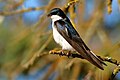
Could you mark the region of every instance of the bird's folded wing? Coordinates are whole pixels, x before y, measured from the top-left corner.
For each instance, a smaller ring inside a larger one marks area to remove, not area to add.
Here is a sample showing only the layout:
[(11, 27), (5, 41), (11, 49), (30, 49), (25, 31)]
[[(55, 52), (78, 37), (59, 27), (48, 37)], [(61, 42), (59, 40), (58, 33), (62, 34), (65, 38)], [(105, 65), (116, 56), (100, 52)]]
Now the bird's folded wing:
[(80, 37), (79, 35), (72, 25), (71, 25), (65, 21), (63, 20), (59, 20), (55, 22), (55, 25), (58, 31), (65, 39), (76, 51), (80, 53), (81, 56), (89, 61), (93, 64), (102, 69), (103, 69), (102, 63), (103, 64), (104, 64), (102, 60), (100, 59), (92, 52), (90, 50), (83, 41)]
[[(81, 53), (81, 56), (85, 58), (87, 54), (85, 54), (84, 50), (89, 50), (89, 49), (84, 43), (80, 37), (77, 32), (74, 28), (73, 26), (69, 25), (70, 24), (63, 20), (59, 20), (55, 22), (56, 27), (58, 31), (65, 39), (73, 48), (77, 51)], [(77, 49), (78, 50), (76, 50), (76, 49)]]

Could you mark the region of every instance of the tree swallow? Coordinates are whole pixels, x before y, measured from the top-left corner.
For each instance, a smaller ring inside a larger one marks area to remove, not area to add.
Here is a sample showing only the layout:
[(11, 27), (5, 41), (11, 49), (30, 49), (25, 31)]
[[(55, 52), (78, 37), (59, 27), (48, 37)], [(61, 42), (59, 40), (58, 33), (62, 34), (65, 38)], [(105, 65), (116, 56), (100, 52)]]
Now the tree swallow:
[(103, 70), (104, 70), (103, 65), (104, 64), (105, 66), (105, 64), (102, 59), (98, 57), (89, 49), (81, 38), (77, 31), (76, 31), (68, 17), (67, 17), (63, 11), (59, 8), (55, 8), (53, 9), (49, 12), (48, 16), (51, 17), (52, 21), (53, 37), (56, 43), (57, 43), (62, 46), (62, 50), (77, 51), (82, 57), (90, 62), (99, 68)]

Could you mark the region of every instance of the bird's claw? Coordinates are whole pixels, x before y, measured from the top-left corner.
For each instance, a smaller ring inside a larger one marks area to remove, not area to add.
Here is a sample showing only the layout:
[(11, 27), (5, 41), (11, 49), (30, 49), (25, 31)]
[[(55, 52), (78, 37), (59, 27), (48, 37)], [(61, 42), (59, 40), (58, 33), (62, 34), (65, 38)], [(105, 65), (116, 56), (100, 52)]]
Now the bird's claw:
[(66, 54), (68, 58), (69, 58), (71, 54), (70, 50), (69, 52), (66, 53), (68, 54)]
[(59, 52), (58, 50), (59, 56), (63, 56), (65, 54), (63, 50), (59, 50)]

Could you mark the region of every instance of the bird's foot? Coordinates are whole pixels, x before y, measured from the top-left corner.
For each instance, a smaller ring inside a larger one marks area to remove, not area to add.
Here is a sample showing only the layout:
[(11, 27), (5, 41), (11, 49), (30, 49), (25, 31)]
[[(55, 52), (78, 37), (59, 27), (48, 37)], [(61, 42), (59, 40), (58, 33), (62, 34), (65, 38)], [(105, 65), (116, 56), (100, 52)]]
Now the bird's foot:
[(68, 51), (67, 54), (66, 54), (68, 58), (71, 56), (71, 51)]
[(65, 55), (64, 50), (60, 50), (58, 51), (59, 55), (60, 56), (64, 56)]

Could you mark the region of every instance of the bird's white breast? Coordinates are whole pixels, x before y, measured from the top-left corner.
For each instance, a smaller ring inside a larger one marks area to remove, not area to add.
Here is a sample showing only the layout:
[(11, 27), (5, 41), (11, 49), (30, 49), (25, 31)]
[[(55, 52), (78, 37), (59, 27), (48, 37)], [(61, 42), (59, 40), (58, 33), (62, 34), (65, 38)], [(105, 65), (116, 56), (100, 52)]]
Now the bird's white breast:
[(54, 15), (56, 16), (51, 16), (52, 20), (52, 24), (53, 32), (53, 37), (56, 43), (60, 44), (62, 47), (62, 49), (67, 50), (74, 50), (72, 46), (65, 40), (57, 30), (55, 24), (54, 26), (54, 21), (61, 19), (63, 19), (61, 17)]

